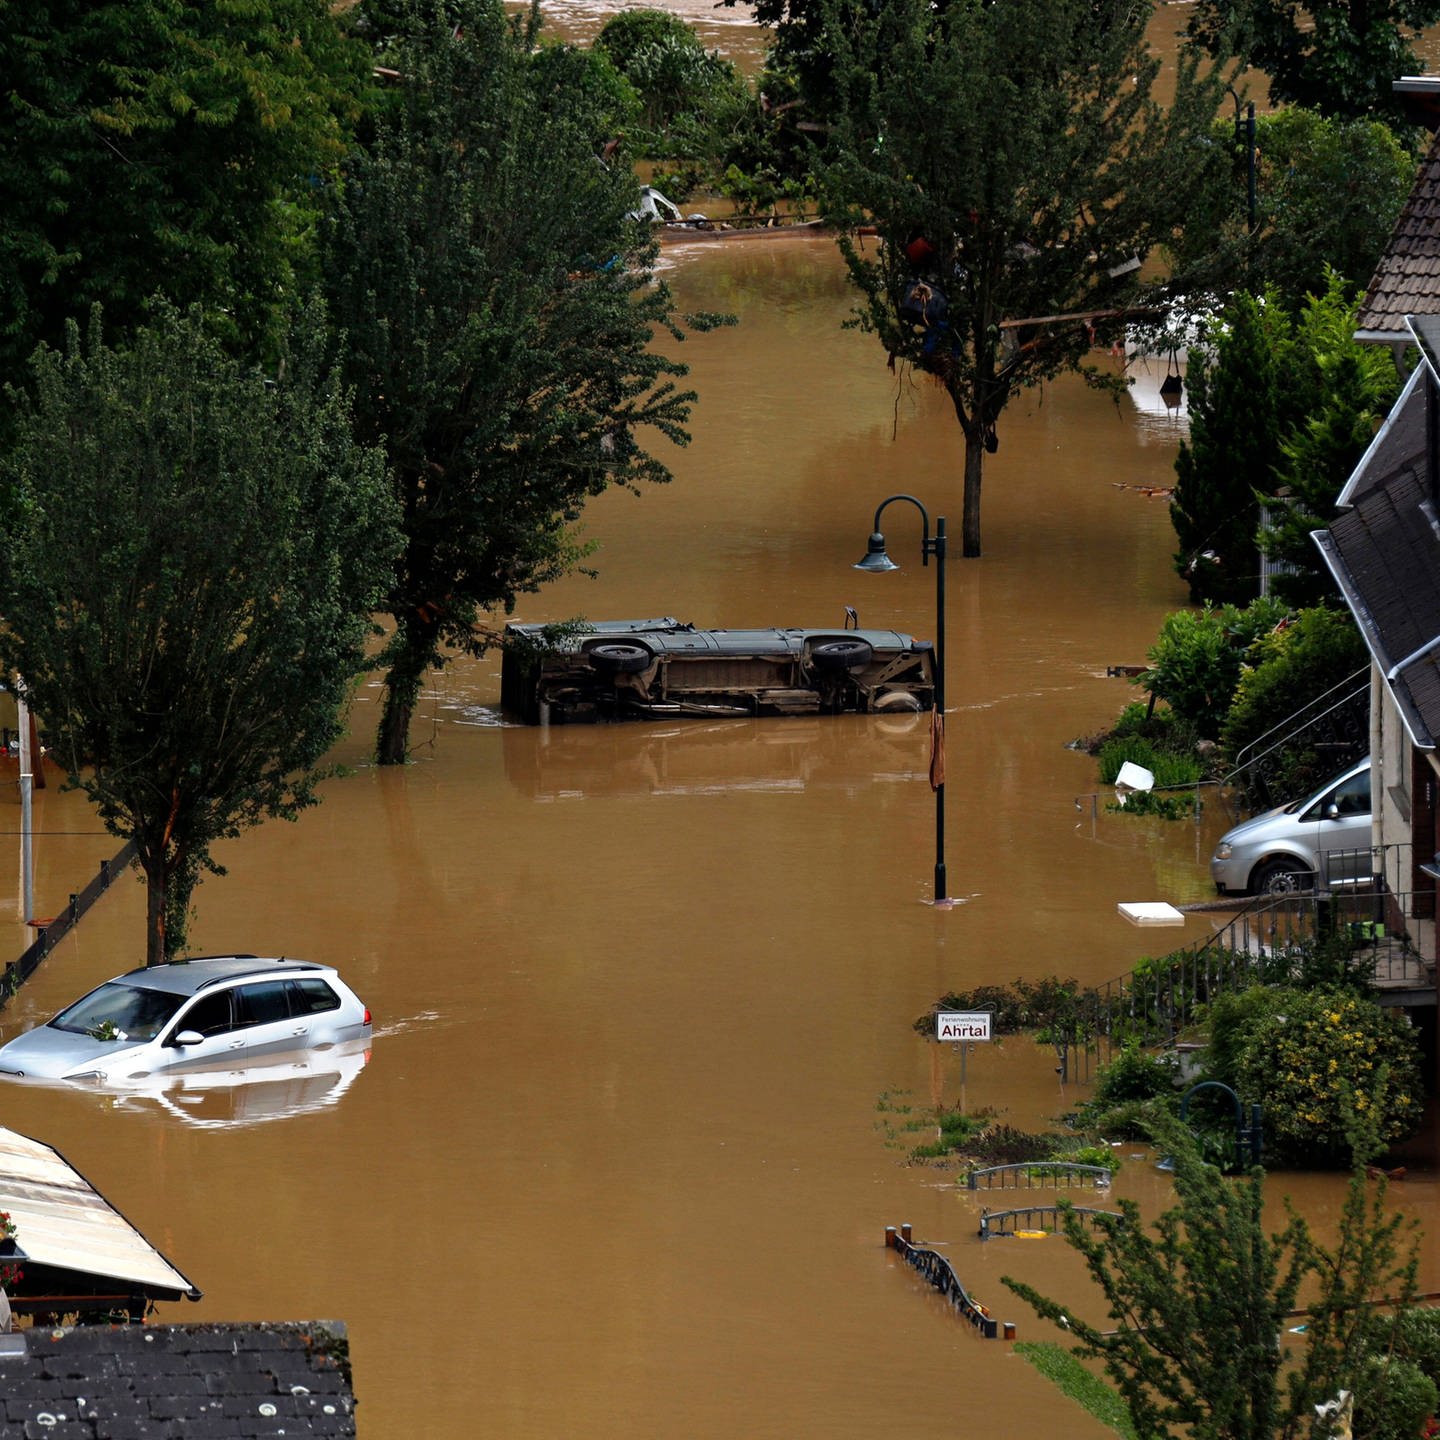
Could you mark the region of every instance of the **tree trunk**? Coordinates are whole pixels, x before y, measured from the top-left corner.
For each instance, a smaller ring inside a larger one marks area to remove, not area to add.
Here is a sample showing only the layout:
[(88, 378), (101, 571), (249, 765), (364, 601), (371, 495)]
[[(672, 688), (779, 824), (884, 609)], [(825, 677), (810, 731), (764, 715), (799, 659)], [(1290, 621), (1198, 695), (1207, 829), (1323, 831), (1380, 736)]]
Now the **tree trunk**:
[(434, 661), (439, 626), (408, 619), (399, 623), (395, 655), (385, 680), (385, 695), (377, 739), (377, 762), (382, 765), (404, 764), (408, 757), (408, 735), (413, 712), (418, 701), (424, 675)]
[(965, 454), (962, 529), (962, 557), (975, 558), (981, 556), (980, 505), (984, 447), (981, 432), (967, 427), (965, 431)]
[(142, 855), (139, 860), (146, 879), (147, 895), (146, 924), (146, 967), (166, 963), (166, 881), (163, 857), (152, 860)]

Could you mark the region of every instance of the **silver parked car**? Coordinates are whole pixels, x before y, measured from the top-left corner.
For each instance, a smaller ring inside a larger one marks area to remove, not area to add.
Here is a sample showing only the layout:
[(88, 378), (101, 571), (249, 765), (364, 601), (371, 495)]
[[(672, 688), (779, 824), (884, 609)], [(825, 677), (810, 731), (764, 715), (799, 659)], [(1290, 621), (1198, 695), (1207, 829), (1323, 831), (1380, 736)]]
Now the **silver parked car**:
[(1286, 893), (1369, 879), (1372, 872), (1370, 761), (1368, 756), (1302, 800), (1263, 813), (1231, 829), (1220, 839), (1209, 866), (1219, 893)]
[(289, 1052), (320, 1049), (371, 1038), (371, 1012), (328, 965), (278, 958), (233, 955), (208, 957), (138, 969), (106, 982), (47, 1022), (0, 1047), (0, 1077), (128, 1082), (189, 1068), (248, 1065)]

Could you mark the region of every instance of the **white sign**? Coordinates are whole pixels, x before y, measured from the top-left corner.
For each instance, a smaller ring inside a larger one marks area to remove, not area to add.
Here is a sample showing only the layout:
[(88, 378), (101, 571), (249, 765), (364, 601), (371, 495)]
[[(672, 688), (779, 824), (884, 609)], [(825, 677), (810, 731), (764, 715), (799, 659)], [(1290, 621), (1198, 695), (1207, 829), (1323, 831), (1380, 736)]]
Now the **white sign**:
[(936, 1016), (937, 1039), (941, 1041), (991, 1041), (991, 1012), (938, 1012)]

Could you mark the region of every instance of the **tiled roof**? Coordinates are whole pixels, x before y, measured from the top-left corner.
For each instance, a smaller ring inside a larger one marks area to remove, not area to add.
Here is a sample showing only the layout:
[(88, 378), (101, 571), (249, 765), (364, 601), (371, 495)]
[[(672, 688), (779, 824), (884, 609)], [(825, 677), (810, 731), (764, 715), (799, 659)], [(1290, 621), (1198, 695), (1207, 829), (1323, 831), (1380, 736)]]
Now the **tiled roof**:
[(1396, 224), (1387, 247), (1372, 278), (1356, 322), (1357, 334), (1366, 339), (1409, 341), (1405, 320), (1406, 315), (1440, 313), (1440, 133), (1418, 171), (1412, 191)]
[(344, 1327), (336, 1322), (276, 1324), (35, 1328), (0, 1336), (0, 1435), (65, 1440), (257, 1440), (263, 1437), (354, 1436), (356, 1432)]

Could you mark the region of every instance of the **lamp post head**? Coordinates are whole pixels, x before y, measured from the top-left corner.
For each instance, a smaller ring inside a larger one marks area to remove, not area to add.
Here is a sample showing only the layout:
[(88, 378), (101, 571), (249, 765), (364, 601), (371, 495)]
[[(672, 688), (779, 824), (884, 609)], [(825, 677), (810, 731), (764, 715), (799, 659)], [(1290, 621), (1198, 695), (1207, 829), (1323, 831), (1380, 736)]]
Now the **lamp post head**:
[(884, 534), (875, 530), (868, 539), (866, 556), (852, 567), (874, 573), (881, 573), (895, 570), (899, 568), (886, 554), (886, 544)]

